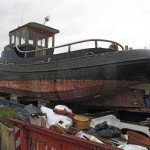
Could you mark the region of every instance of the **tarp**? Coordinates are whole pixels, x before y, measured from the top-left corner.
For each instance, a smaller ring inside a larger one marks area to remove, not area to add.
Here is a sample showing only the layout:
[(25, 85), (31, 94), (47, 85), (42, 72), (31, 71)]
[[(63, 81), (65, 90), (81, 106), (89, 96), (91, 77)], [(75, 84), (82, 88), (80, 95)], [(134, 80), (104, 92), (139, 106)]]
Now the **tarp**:
[(25, 106), (23, 110), (16, 114), (15, 118), (19, 120), (26, 121), (26, 122), (30, 122), (30, 118), (29, 120), (31, 114), (43, 115), (40, 109), (32, 104), (28, 104), (30, 105)]

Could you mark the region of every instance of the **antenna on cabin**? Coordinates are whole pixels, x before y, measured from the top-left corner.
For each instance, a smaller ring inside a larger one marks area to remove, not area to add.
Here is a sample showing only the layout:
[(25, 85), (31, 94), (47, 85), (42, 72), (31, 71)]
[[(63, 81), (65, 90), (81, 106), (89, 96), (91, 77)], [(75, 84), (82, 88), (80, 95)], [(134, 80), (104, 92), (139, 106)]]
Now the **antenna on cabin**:
[(21, 24), (22, 25), (24, 14), (24, 10), (22, 13)]
[(43, 26), (48, 20), (49, 22), (50, 17), (48, 16), (47, 16), (43, 19), (45, 19)]

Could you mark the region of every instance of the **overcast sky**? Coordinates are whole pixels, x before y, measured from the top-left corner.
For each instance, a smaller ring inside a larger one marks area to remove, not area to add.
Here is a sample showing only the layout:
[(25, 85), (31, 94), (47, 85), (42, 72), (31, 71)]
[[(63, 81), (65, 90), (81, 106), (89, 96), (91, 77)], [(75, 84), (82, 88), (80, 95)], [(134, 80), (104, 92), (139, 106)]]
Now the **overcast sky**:
[(129, 44), (129, 47), (138, 48), (150, 48), (150, 0), (0, 0), (0, 21), (1, 19), (0, 28), (0, 49), (2, 50), (5, 45), (7, 45), (9, 40), (8, 35), (9, 31), (14, 29), (21, 25), (31, 22), (44, 23), (44, 17), (48, 15), (50, 16), (50, 21), (45, 24), (61, 31), (56, 36), (56, 41), (55, 45), (58, 45), (81, 40), (95, 38), (114, 40), (114, 41), (118, 42), (124, 46)]

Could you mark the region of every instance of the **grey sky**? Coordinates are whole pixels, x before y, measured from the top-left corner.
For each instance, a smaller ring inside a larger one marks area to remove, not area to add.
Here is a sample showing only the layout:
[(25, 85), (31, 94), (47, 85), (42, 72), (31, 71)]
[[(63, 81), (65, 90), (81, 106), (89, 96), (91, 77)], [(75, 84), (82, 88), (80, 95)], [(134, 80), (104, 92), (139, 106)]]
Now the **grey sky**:
[(149, 8), (150, 4), (150, 0), (31, 0), (0, 0), (0, 18), (1, 22), (0, 27), (0, 45), (1, 51), (5, 45), (7, 45), (9, 40), (8, 35), (9, 31), (19, 26), (29, 22), (33, 22), (44, 23), (44, 17), (48, 15), (50, 16), (50, 21), (45, 24), (61, 31), (56, 37), (56, 45), (58, 45), (81, 40), (93, 38), (99, 38), (113, 40), (118, 42), (124, 46), (128, 44), (130, 47), (137, 48), (144, 48), (145, 46), (150, 49), (150, 10)]

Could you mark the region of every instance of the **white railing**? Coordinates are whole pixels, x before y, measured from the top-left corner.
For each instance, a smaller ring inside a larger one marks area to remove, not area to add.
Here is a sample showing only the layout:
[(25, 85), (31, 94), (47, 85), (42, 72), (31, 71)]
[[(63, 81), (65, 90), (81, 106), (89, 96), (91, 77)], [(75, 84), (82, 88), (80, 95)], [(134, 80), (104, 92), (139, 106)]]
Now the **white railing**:
[(63, 47), (68, 47), (68, 52), (72, 51), (71, 50), (71, 46), (77, 44), (87, 42), (91, 42), (92, 40), (95, 44), (95, 48), (99, 47), (98, 46), (98, 42), (100, 41), (103, 42), (107, 42), (116, 44), (118, 46), (122, 49), (124, 49), (123, 46), (118, 43), (114, 41), (102, 39), (87, 39), (89, 40), (84, 40), (71, 43), (66, 44), (53, 47), (40, 49), (34, 50), (25, 51), (21, 51), (16, 45), (15, 47), (17, 48), (18, 52), (26, 54), (25, 55), (25, 59), (27, 57), (27, 53), (30, 53), (40, 51), (46, 50), (55, 49)]

